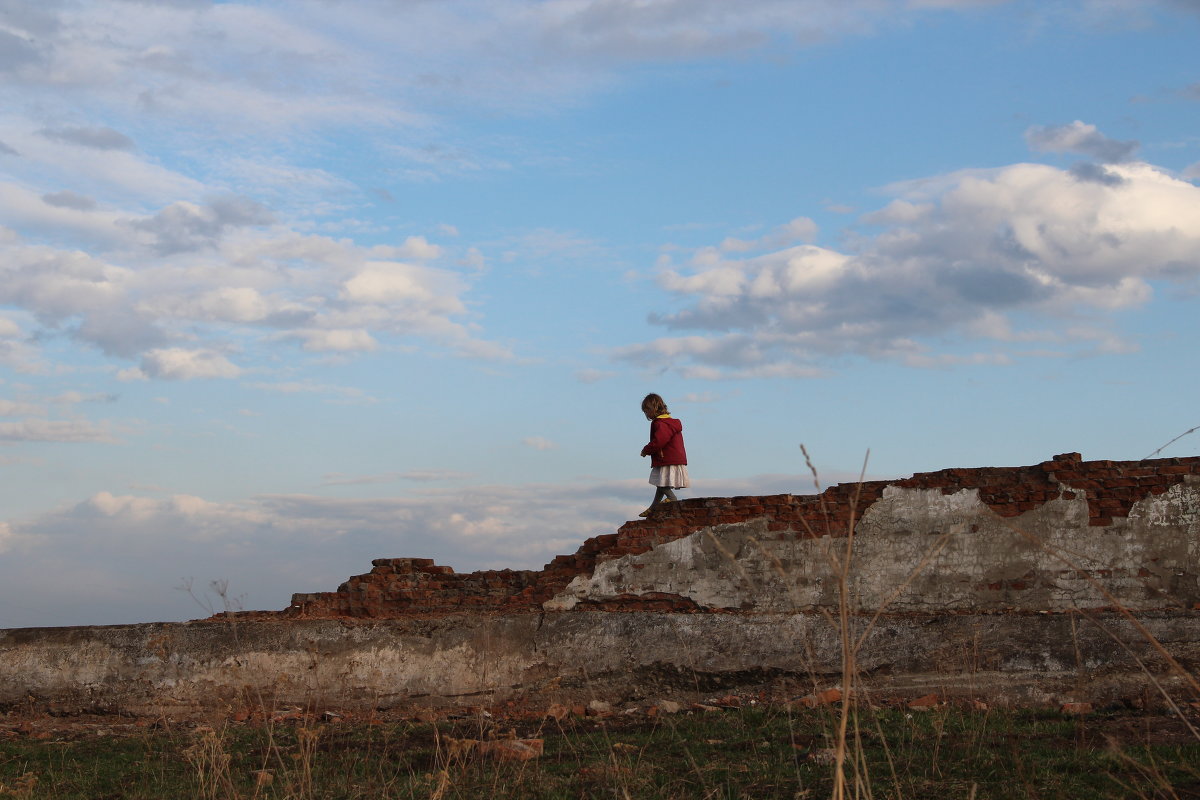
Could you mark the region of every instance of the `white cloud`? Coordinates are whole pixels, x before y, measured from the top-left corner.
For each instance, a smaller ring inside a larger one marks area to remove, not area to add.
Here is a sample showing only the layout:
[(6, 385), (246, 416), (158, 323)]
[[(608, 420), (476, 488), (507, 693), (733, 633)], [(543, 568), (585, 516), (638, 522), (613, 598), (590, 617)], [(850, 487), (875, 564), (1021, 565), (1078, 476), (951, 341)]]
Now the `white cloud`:
[(1012, 0), (907, 0), (907, 6), (915, 8), (961, 8), (978, 7), (996, 5), (1009, 2)]
[(173, 380), (186, 380), (212, 378), (234, 378), (242, 374), (243, 370), (219, 353), (204, 349), (162, 348), (148, 351), (143, 355), (140, 366), (143, 373), (151, 377)]
[(781, 226), (772, 234), (772, 241), (779, 245), (785, 245), (797, 241), (810, 241), (816, 237), (819, 230), (818, 225), (809, 217), (798, 217)]
[[(0, 81), (15, 98), (0, 114), (6, 164), (18, 162), (20, 179), (0, 183), (0, 200), (27, 242), (0, 243), (0, 300), (37, 316), (29, 336), (66, 334), (127, 362), (118, 367), (123, 380), (174, 375), (151, 352), (189, 351), (221, 353), (292, 342), (313, 353), (351, 353), (418, 342), (472, 359), (513, 359), (510, 347), (489, 340), (474, 323), (468, 292), (487, 264), (481, 251), (467, 246), (455, 253), (418, 235), (390, 244), (374, 229), (366, 246), (344, 237), (369, 225), (351, 212), (365, 188), (335, 173), (316, 154), (343, 135), (379, 162), (378, 185), (415, 161), (438, 172), (506, 168), (514, 159), (479, 150), (513, 149), (511, 142), (459, 145), (444, 122), (420, 109), (454, 106), (538, 109), (612, 85), (629, 66), (751, 53), (765, 57), (833, 36), (860, 34), (915, 13), (900, 0), (807, 0), (799, 10), (794, 0), (654, 0), (555, 0), (533, 4), (511, 0), (449, 0), (437, 3), (140, 3), (41, 4), (35, 12), (5, 12)], [(518, 243), (523, 257), (570, 259), (603, 255), (596, 242), (572, 232), (535, 230)], [(728, 242), (729, 252), (778, 250), (815, 239), (816, 224), (799, 216), (755, 240)], [(33, 347), (0, 346), (0, 361), (42, 369)], [(208, 374), (236, 375), (232, 364), (209, 359)], [(443, 257), (477, 272), (438, 268)], [(458, 236), (449, 224), (439, 234)]]
[(544, 437), (536, 436), (523, 438), (522, 443), (527, 447), (541, 451), (556, 449), (558, 444)]
[(460, 481), (472, 477), (470, 473), (452, 470), (427, 469), (423, 470), (412, 470), (402, 473), (401, 477), (406, 480), (418, 482)]
[(152, 499), (132, 496), (115, 496), (109, 492), (105, 491), (96, 494), (83, 503), (83, 507), (92, 512), (108, 517), (127, 517), (140, 521), (147, 519), (155, 513), (160, 503)]
[[(446, 255), (441, 247), (417, 235), (392, 245), (359, 246), (350, 241), (303, 234), (273, 221), (272, 213), (255, 202), (226, 194), (200, 204), (178, 201), (153, 214), (134, 217), (115, 211), (83, 211), (64, 205), (48, 205), (35, 193), (0, 181), (0, 202), (9, 197), (26, 210), (25, 223), (85, 237), (95, 245), (88, 251), (32, 244), (7, 236), (0, 243), (0, 303), (29, 312), (33, 334), (62, 331), (117, 358), (141, 360), (140, 369), (122, 367), (122, 380), (182, 374), (165, 366), (150, 350), (168, 350), (187, 340), (189, 349), (219, 352), (231, 347), (267, 346), (278, 341), (298, 341), (308, 352), (362, 352), (378, 348), (381, 334), (415, 338), (466, 357), (499, 360), (511, 358), (508, 348), (482, 340), (460, 318), (469, 314), (463, 298), (469, 287), (461, 273), (429, 264), (386, 260), (403, 256), (429, 262)], [(0, 360), (32, 369), (37, 360), (30, 347), (0, 338)], [(229, 366), (210, 359), (207, 375), (237, 375)], [(261, 332), (257, 338), (246, 337), (252, 328)]]
[(0, 202), (4, 205), (8, 224), (18, 227), (27, 234), (24, 238), (10, 229), (5, 229), (5, 235), (0, 235), (0, 245), (20, 246), (22, 239), (49, 233), (65, 235), (91, 246), (105, 248), (117, 245), (129, 235), (116, 227), (121, 216), (108, 210), (96, 210), (94, 200), (88, 205), (89, 197), (68, 190), (41, 194), (27, 187), (10, 182), (0, 181)]
[(68, 145), (21, 129), (27, 124), (24, 120), (0, 118), (0, 122), (17, 131), (5, 136), (22, 157), (17, 166), (26, 179), (44, 184), (45, 188), (32, 194), (43, 207), (42, 195), (52, 195), (65, 187), (81, 197), (91, 197), (99, 203), (130, 204), (153, 206), (171, 202), (179, 198), (200, 196), (207, 190), (203, 183), (164, 166), (159, 160), (137, 151), (109, 150), (100, 155), (93, 149)]
[(59, 442), (63, 443), (114, 442), (115, 439), (107, 427), (97, 425), (85, 420), (66, 420), (26, 419), (18, 422), (0, 422), (0, 442)]
[(328, 473), (321, 476), (321, 486), (343, 486), (377, 484), (395, 482), (399, 477), (400, 473), (393, 472), (376, 475), (350, 476), (340, 473)]
[(88, 148), (100, 150), (132, 150), (136, 147), (130, 138), (117, 131), (107, 127), (68, 127), (53, 129), (42, 129), (38, 133), (47, 138)]
[[(610, 85), (628, 66), (752, 53), (767, 57), (833, 37), (866, 33), (926, 13), (925, 7), (954, 8), (987, 4), (982, 0), (747, 0), (657, 0), (637, 3), (624, 0), (445, 0), (435, 3), (339, 3), (298, 0), (287, 3), (78, 3), (42, 6), (42, 25), (8, 15), (3, 51), (9, 61), (7, 73), (45, 96), (50, 86), (65, 96), (63, 119), (74, 119), (84, 99), (168, 121), (204, 121), (208, 127), (238, 141), (290, 126), (362, 125), (392, 130), (437, 130), (433, 120), (418, 109), (430, 101), (524, 109), (570, 100)], [(412, 158), (469, 170), (484, 160), (468, 148), (449, 145), (442, 131), (436, 140), (405, 136)], [(51, 129), (109, 147), (123, 145), (117, 120), (102, 123), (62, 124)]]
[(148, 235), (150, 245), (159, 256), (214, 247), (227, 231), (238, 227), (267, 225), (275, 220), (272, 212), (257, 202), (243, 197), (224, 197), (199, 205), (184, 201), (172, 203), (150, 218), (135, 220), (129, 223), (136, 230)]
[(321, 482), (322, 486), (343, 486), (376, 484), (393, 482), (401, 480), (419, 483), (428, 483), (454, 481), (461, 481), (470, 477), (469, 473), (451, 470), (428, 469), (400, 472), (392, 472), (375, 475), (350, 476), (339, 473), (329, 473), (322, 476)]
[(810, 217), (798, 217), (778, 227), (758, 239), (749, 240), (733, 237), (726, 238), (718, 248), (724, 252), (746, 252), (768, 248), (780, 248), (799, 242), (808, 242), (816, 238), (819, 228)]
[(46, 406), (37, 403), (13, 401), (0, 398), (0, 417), (13, 417), (38, 416), (46, 414)]
[(81, 211), (89, 211), (95, 209), (97, 205), (95, 199), (67, 190), (42, 195), (42, 200), (49, 205)]
[(85, 394), (79, 391), (69, 390), (53, 396), (42, 398), (42, 402), (55, 405), (74, 405), (82, 403), (110, 403), (116, 400), (118, 396), (107, 393), (97, 393)]
[(1026, 131), (1025, 138), (1031, 148), (1040, 152), (1069, 152), (1089, 156), (1103, 162), (1121, 162), (1129, 160), (1138, 148), (1137, 141), (1119, 141), (1111, 139), (1099, 132), (1095, 126), (1077, 120), (1067, 125), (1053, 126), (1033, 126)]
[(610, 378), (615, 377), (616, 373), (612, 371), (590, 368), (580, 370), (575, 374), (579, 381), (586, 384), (596, 383)]
[[(863, 218), (883, 229), (872, 238), (861, 237), (852, 253), (805, 245), (740, 259), (710, 247), (697, 251), (688, 269), (667, 268), (659, 276), (662, 288), (691, 302), (680, 311), (652, 316), (652, 321), (682, 334), (618, 349), (614, 356), (656, 370), (670, 368), (696, 378), (815, 375), (830, 356), (847, 353), (898, 360), (914, 366), (947, 366), (959, 363), (1006, 363), (1017, 354), (999, 348), (1010, 342), (1043, 341), (1106, 349), (1130, 347), (1102, 322), (1111, 311), (1143, 305), (1151, 298), (1153, 280), (1193, 281), (1200, 276), (1200, 188), (1146, 163), (1132, 162), (1104, 166), (1111, 179), (1100, 180), (1044, 165), (1020, 164), (988, 171), (965, 171), (892, 188), (902, 195), (883, 211)], [(933, 342), (963, 336), (983, 338), (978, 352), (935, 352)], [(1085, 342), (1066, 333), (1080, 314), (1100, 320)], [(1018, 313), (1044, 323), (1032, 331), (1016, 324)]]
[(142, 381), (149, 380), (149, 377), (142, 369), (135, 367), (120, 369), (116, 374), (117, 381), (125, 382)]
[(332, 195), (344, 195), (359, 190), (353, 182), (319, 167), (290, 163), (282, 152), (270, 152), (253, 152), (252, 156), (242, 153), (234, 154), (218, 163), (207, 165), (214, 171), (214, 179), (226, 185), (233, 185), (244, 191), (250, 191), (273, 208), (288, 208), (298, 211), (318, 203)]
[(461, 337), (456, 340), (448, 342), (456, 354), (461, 357), (480, 361), (497, 362), (510, 361), (517, 358), (511, 349), (499, 343), (476, 340), (465, 337)]
[(263, 320), (270, 314), (275, 304), (270, 302), (254, 287), (222, 287), (206, 291), (194, 298), (173, 298), (183, 301), (172, 310), (182, 318), (205, 320), (250, 323)]
[(419, 166), (411, 166), (403, 171), (403, 175), (410, 181), (421, 182), (433, 182), (449, 176), (459, 176), (475, 172), (511, 169), (511, 165), (503, 160), (483, 156), (461, 147), (435, 143), (428, 143), (420, 146), (410, 146), (394, 144), (389, 147), (389, 153), (403, 162), (408, 162)]
[(301, 381), (286, 381), (273, 383), (265, 382), (259, 382), (248, 384), (251, 388), (263, 391), (287, 394), (311, 394), (326, 395), (344, 403), (374, 403), (378, 401), (357, 387), (349, 387), (318, 383), (307, 380)]
[(322, 330), (302, 331), (297, 334), (303, 341), (303, 349), (316, 352), (350, 352), (375, 350), (378, 346), (378, 342), (365, 330), (359, 329), (353, 330), (340, 329), (336, 330)]
[(349, 300), (372, 304), (413, 304), (426, 305), (438, 295), (433, 283), (443, 276), (419, 266), (395, 262), (368, 262), (363, 269), (345, 283), (343, 294)]
[(428, 261), (438, 259), (443, 255), (442, 247), (431, 243), (423, 236), (409, 236), (400, 246), (390, 246), (382, 245), (371, 249), (370, 254), (372, 258), (396, 260), (407, 259), (422, 261)]

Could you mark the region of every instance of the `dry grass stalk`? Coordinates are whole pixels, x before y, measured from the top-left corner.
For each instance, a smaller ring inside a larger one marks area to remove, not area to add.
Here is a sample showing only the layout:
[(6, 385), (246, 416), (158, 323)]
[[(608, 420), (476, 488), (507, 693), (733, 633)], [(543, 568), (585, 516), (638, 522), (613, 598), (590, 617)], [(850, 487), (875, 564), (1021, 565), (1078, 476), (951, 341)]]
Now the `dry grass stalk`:
[(183, 755), (195, 772), (197, 780), (197, 796), (203, 800), (216, 800), (220, 797), (237, 798), (230, 771), (231, 755), (227, 752), (224, 731), (218, 731), (211, 727), (203, 726), (196, 729), (194, 743), (183, 751)]
[[(857, 674), (856, 658), (857, 648), (851, 627), (851, 603), (849, 580), (853, 551), (856, 516), (869, 456), (868, 450), (852, 498), (843, 554), (839, 557), (832, 545), (833, 536), (828, 537), (827, 555), (836, 581), (838, 601), (838, 627), (841, 646), (841, 688), (843, 693), (834, 741), (835, 752), (833, 800), (846, 800), (848, 789), (846, 777), (847, 737)], [(852, 765), (854, 772), (854, 797), (870, 797), (869, 781), (866, 772), (865, 760), (862, 756), (861, 740), (855, 736), (857, 744)], [(818, 473), (805, 447), (800, 445), (806, 463), (819, 488)], [(823, 516), (828, 519), (823, 496), (818, 494)], [(857, 733), (857, 717), (854, 726)]]
[(310, 800), (313, 796), (313, 760), (317, 743), (321, 735), (321, 729), (314, 727), (301, 727), (296, 730), (297, 744), (297, 750), (293, 757), (296, 763), (296, 770), (293, 782), (294, 796), (303, 800)]

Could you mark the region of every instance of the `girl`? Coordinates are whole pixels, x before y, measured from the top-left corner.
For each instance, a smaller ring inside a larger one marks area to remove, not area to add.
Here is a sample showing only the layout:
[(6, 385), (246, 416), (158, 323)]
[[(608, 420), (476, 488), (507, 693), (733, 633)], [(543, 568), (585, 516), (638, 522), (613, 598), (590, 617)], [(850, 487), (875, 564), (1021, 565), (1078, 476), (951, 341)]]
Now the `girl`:
[(672, 418), (664, 401), (658, 394), (650, 393), (642, 400), (641, 409), (647, 419), (651, 421), (650, 441), (641, 451), (641, 457), (650, 456), (652, 468), (648, 482), (657, 487), (652, 504), (638, 516), (647, 517), (663, 503), (677, 500), (673, 490), (689, 487), (687, 460), (682, 433), (682, 422)]

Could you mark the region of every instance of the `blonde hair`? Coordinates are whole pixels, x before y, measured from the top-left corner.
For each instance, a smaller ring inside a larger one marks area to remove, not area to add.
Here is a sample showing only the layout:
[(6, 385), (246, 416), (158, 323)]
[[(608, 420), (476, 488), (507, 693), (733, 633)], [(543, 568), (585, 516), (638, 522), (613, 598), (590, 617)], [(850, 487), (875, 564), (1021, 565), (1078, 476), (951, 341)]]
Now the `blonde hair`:
[(641, 406), (642, 412), (648, 416), (655, 417), (669, 413), (668, 408), (661, 396), (655, 393), (649, 393), (643, 400)]

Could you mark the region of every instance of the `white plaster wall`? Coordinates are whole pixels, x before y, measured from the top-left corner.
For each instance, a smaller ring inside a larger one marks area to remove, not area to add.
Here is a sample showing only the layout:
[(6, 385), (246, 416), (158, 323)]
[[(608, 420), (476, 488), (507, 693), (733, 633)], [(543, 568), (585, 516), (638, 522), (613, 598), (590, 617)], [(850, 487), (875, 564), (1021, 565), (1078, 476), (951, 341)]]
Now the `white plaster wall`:
[[(1116, 518), (1109, 527), (1090, 526), (1087, 502), (1078, 491), (1072, 500), (1061, 497), (1014, 518), (1002, 518), (980, 501), (975, 488), (944, 495), (940, 489), (885, 488), (882, 498), (870, 506), (856, 526), (848, 585), (852, 609), (923, 612), (999, 610), (1053, 611), (1121, 605), (1131, 609), (1190, 608), (1200, 597), (1196, 574), (1200, 553), (1200, 482), (1190, 479), (1135, 504), (1128, 518)], [(598, 601), (657, 592), (679, 595), (707, 608), (775, 612), (834, 607), (839, 601), (835, 566), (845, 557), (846, 537), (798, 539), (790, 532), (772, 533), (765, 519), (705, 529), (645, 552), (600, 563), (592, 575), (580, 575), (544, 607), (552, 612), (571, 609), (581, 601)]]

